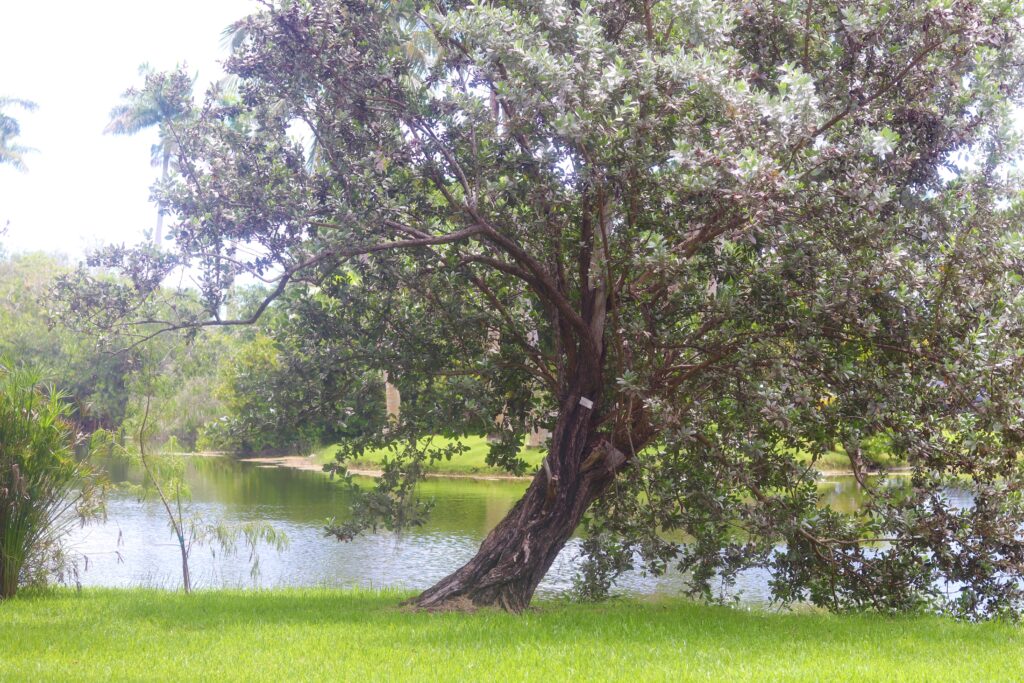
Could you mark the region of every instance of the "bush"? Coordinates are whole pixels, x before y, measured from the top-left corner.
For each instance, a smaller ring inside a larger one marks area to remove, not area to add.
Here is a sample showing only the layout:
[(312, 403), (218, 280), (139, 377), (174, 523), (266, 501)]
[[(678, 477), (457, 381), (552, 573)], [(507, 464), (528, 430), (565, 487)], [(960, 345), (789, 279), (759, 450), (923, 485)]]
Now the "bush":
[(12, 597), (20, 585), (43, 582), (54, 574), (65, 576), (73, 567), (64, 551), (62, 541), (75, 523), (99, 512), (100, 490), (91, 467), (73, 457), (77, 436), (69, 420), (71, 409), (64, 396), (55, 390), (44, 388), (37, 371), (14, 368), (9, 361), (0, 358), (0, 599)]

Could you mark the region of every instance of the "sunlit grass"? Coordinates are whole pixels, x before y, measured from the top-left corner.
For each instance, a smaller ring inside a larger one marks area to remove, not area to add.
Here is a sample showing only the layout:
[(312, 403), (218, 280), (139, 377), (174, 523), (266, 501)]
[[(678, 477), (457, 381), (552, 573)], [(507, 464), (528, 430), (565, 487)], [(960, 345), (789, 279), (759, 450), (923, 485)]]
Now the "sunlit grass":
[(596, 606), (544, 601), (526, 615), (514, 616), (488, 610), (470, 614), (428, 614), (408, 612), (397, 606), (402, 594), (361, 591), (291, 590), (256, 592), (199, 592), (191, 596), (151, 590), (90, 590), (24, 596), (0, 605), (0, 680), (50, 681), (167, 680), (265, 680), (552, 681), (556, 680), (703, 681), (991, 681), (1024, 679), (1024, 640), (1020, 628), (1005, 624), (969, 625), (932, 617), (898, 618), (754, 612), (701, 606), (675, 600), (653, 602), (619, 601)]
[[(486, 458), (489, 447), (486, 437), (469, 436), (459, 439), (469, 450), (448, 460), (439, 460), (431, 464), (429, 471), (438, 473), (494, 475), (507, 474), (504, 470), (487, 465)], [(383, 457), (393, 457), (392, 453), (386, 450), (366, 451), (363, 457), (350, 463), (353, 467), (370, 469), (378, 467)], [(547, 452), (543, 449), (523, 446), (519, 455), (527, 464), (527, 471), (531, 472), (538, 468)], [(318, 449), (315, 455), (317, 461), (324, 464), (333, 462), (336, 445), (331, 444)], [(431, 445), (440, 448), (450, 445), (454, 440), (441, 437), (431, 437)]]
[[(825, 453), (813, 462), (813, 466), (823, 472), (851, 472), (851, 465), (849, 457), (839, 444), (835, 449)], [(905, 465), (905, 462), (883, 453), (876, 453), (865, 459), (871, 464), (886, 468), (898, 468)], [(805, 451), (796, 451), (795, 456), (798, 461), (805, 464), (811, 464), (811, 454)]]
[[(486, 462), (488, 443), (484, 437), (468, 436), (460, 439), (462, 443), (468, 447), (468, 451), (449, 460), (440, 460), (430, 466), (429, 471), (444, 474), (493, 475), (506, 474), (503, 470), (489, 466)], [(813, 463), (817, 469), (827, 473), (849, 473), (851, 468), (849, 458), (840, 445), (834, 450), (828, 451)], [(386, 450), (366, 451), (363, 457), (350, 463), (354, 468), (374, 469), (380, 466), (381, 459), (392, 454)], [(519, 454), (528, 464), (528, 471), (532, 472), (538, 468), (547, 452), (542, 448), (529, 448), (524, 446)], [(316, 461), (322, 464), (333, 462), (336, 445), (332, 444), (319, 448), (315, 454)], [(898, 467), (905, 463), (884, 454), (874, 454), (870, 457), (875, 464), (888, 468)], [(805, 451), (795, 451), (794, 456), (800, 462), (811, 465), (811, 454)], [(449, 445), (453, 440), (442, 437), (432, 437), (432, 443), (439, 448)]]

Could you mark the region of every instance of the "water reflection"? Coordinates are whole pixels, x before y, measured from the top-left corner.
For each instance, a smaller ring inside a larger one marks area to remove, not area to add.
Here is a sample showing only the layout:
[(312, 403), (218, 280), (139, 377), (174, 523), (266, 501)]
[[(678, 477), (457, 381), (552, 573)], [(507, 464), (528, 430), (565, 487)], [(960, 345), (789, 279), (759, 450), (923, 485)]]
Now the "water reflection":
[[(261, 549), (259, 579), (251, 578), (248, 557), (215, 555), (206, 547), (193, 550), (192, 576), (197, 587), (351, 586), (425, 588), (460, 566), (473, 556), (485, 534), (501, 519), (525, 490), (526, 482), (430, 479), (420, 484), (420, 494), (437, 502), (427, 525), (398, 534), (383, 531), (364, 535), (345, 545), (324, 537), (322, 529), (325, 518), (344, 516), (346, 492), (318, 472), (263, 467), (226, 458), (191, 458), (186, 473), (192, 494), (191, 511), (208, 522), (266, 521), (287, 534), (290, 542), (285, 552)], [(178, 587), (180, 582), (178, 549), (159, 503), (120, 492), (109, 501), (107, 522), (78, 530), (72, 545), (90, 559), (81, 577), (83, 585)], [(570, 588), (580, 544), (575, 539), (566, 546), (538, 590), (542, 594), (556, 594)], [(619, 580), (619, 590), (632, 593), (677, 592), (682, 581), (678, 573), (654, 578), (635, 571)], [(823, 484), (827, 503), (841, 509), (853, 509), (865, 496), (852, 478), (836, 478)], [(745, 572), (738, 586), (747, 602), (768, 600), (767, 572)], [(139, 474), (115, 462), (108, 467), (114, 481), (137, 480)]]

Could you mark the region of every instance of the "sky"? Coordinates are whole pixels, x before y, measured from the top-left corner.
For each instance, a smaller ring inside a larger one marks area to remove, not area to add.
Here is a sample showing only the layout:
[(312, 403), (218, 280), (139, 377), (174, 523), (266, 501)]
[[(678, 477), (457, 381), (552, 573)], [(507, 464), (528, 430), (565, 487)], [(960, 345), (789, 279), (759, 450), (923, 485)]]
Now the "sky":
[(74, 263), (82, 259), (87, 251), (101, 244), (139, 243), (155, 226), (156, 208), (149, 200), (149, 188), (160, 171), (150, 166), (150, 148), (157, 138), (155, 128), (128, 137), (102, 134), (112, 108), (120, 102), (120, 96), (128, 87), (141, 85), (138, 67), (147, 62), (160, 71), (186, 62), (191, 73), (198, 74), (197, 91), (224, 75), (219, 64), (227, 55), (220, 34), (232, 22), (259, 8), (253, 0), (35, 0), (10, 0), (3, 6), (3, 37), (0, 41), (0, 95), (35, 101), (39, 109), (29, 113), (12, 106), (4, 111), (20, 121), (22, 133), (16, 142), (36, 150), (24, 158), (29, 171), (22, 173), (6, 165), (0, 167), (0, 225), (8, 228), (0, 243), (8, 252), (41, 251), (63, 253)]

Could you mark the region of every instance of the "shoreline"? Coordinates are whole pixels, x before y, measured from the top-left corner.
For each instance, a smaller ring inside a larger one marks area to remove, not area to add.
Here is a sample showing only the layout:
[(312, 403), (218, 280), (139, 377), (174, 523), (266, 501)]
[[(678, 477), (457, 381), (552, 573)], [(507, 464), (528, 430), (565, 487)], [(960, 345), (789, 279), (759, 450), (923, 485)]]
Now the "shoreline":
[[(208, 454), (217, 456), (226, 455), (242, 462), (252, 463), (259, 467), (276, 467), (309, 471), (324, 472), (322, 464), (315, 461), (312, 456), (233, 456), (229, 454)], [(470, 473), (429, 471), (425, 474), (430, 477), (439, 477), (455, 479), (471, 479), (485, 481), (530, 481), (532, 477), (498, 473)], [(346, 468), (350, 474), (377, 478), (383, 475), (383, 470), (358, 465)]]
[[(181, 454), (197, 457), (227, 457), (261, 467), (293, 469), (307, 471), (323, 472), (323, 465), (314, 460), (314, 456), (287, 455), (283, 456), (241, 456), (227, 452), (205, 451), (188, 454)], [(520, 476), (495, 472), (484, 473), (427, 471), (427, 476), (448, 479), (465, 479), (483, 481), (514, 481), (529, 482), (533, 476)], [(347, 468), (350, 474), (377, 478), (383, 474), (382, 470), (370, 467), (355, 466)], [(851, 470), (819, 470), (819, 474), (826, 479), (854, 476)], [(909, 471), (909, 467), (895, 467), (887, 470), (888, 474), (904, 474)]]

